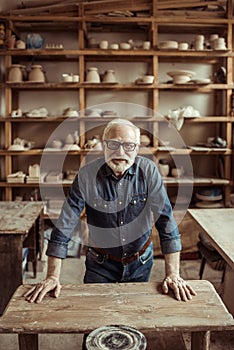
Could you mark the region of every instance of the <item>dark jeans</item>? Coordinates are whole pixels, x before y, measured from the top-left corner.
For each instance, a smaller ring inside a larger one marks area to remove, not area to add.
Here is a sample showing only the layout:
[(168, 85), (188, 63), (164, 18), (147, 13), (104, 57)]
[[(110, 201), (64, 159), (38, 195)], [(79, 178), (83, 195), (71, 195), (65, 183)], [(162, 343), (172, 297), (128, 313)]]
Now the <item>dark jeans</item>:
[(102, 254), (98, 254), (91, 248), (89, 249), (86, 258), (86, 272), (84, 278), (84, 283), (101, 283), (142, 282), (148, 282), (153, 263), (153, 244), (152, 242), (142, 255), (136, 260), (128, 264), (123, 265), (122, 263), (117, 262), (107, 259), (103, 258)]
[[(148, 282), (153, 263), (153, 243), (151, 243), (144, 253), (136, 260), (128, 264), (124, 265), (120, 263), (103, 258), (103, 256), (90, 249), (89, 250), (86, 257), (86, 272), (84, 278), (84, 283), (105, 283), (144, 282)], [(85, 334), (83, 338), (82, 350), (86, 350), (85, 342), (88, 335)]]

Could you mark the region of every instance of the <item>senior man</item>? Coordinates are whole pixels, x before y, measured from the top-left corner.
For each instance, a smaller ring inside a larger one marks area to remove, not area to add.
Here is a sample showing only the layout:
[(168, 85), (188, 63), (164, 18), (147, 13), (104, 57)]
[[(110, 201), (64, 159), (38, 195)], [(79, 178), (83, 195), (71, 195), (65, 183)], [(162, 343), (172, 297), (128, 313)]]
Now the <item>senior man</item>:
[(156, 166), (152, 160), (138, 155), (140, 140), (140, 130), (130, 121), (123, 119), (114, 119), (106, 127), (103, 134), (103, 143), (104, 157), (95, 160), (81, 167), (72, 185), (69, 193), (65, 201), (58, 221), (52, 232), (47, 251), (48, 259), (48, 268), (46, 278), (35, 286), (24, 295), (29, 302), (40, 302), (47, 292), (52, 292), (54, 297), (59, 297), (61, 286), (59, 281), (62, 261), (66, 256), (68, 243), (77, 224), (82, 211), (85, 207), (89, 232), (89, 240), (86, 258), (86, 270), (83, 283), (148, 282), (153, 262), (153, 245), (151, 233), (152, 227), (152, 217), (160, 238), (161, 250), (165, 257), (165, 277), (162, 284), (163, 293), (168, 293), (169, 289), (173, 290), (176, 299), (186, 301), (191, 299), (196, 293), (189, 284), (180, 277), (180, 261), (181, 241), (177, 225), (174, 219), (172, 209), (162, 179)]

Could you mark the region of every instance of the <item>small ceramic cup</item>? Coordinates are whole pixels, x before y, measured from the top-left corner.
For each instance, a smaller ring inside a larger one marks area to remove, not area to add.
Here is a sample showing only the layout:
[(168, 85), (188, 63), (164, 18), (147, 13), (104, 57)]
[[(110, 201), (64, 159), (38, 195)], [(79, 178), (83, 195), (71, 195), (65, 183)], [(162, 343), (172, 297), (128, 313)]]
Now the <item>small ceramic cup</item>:
[(151, 45), (150, 41), (144, 41), (143, 44), (143, 49), (146, 50), (150, 50)]
[(146, 75), (142, 77), (142, 80), (144, 83), (151, 84), (154, 82), (154, 75)]
[(108, 41), (106, 40), (102, 40), (99, 45), (100, 48), (103, 49), (108, 49)]
[(119, 48), (119, 44), (115, 43), (114, 43), (110, 45), (110, 48), (113, 50), (118, 50)]
[(73, 82), (79, 82), (79, 75), (75, 74), (73, 76)]
[(185, 42), (182, 42), (178, 44), (178, 49), (181, 50), (188, 50), (189, 46), (189, 44)]

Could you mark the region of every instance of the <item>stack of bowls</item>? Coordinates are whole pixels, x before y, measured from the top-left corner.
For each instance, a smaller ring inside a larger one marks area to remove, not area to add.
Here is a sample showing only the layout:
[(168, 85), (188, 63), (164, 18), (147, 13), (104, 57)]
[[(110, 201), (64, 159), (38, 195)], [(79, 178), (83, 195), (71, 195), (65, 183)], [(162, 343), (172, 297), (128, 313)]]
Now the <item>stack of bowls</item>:
[(207, 188), (200, 190), (195, 194), (196, 198), (199, 201), (196, 201), (195, 206), (199, 208), (222, 208), (224, 205), (222, 200), (223, 198), (221, 189), (216, 187)]
[(225, 50), (227, 49), (226, 45), (225, 38), (219, 37), (216, 39), (215, 39), (213, 44), (214, 46), (213, 45), (214, 50)]
[(195, 50), (201, 51), (199, 50), (204, 50), (204, 39), (205, 41), (204, 35), (197, 35), (195, 39), (194, 46)]

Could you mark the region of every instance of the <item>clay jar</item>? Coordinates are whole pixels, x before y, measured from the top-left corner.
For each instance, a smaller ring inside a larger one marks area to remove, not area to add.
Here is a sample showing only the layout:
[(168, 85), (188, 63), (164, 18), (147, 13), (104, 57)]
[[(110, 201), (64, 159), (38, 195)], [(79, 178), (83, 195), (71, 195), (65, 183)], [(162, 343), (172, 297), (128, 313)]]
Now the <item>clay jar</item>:
[(86, 81), (90, 83), (100, 83), (100, 77), (98, 72), (98, 68), (96, 67), (91, 67), (89, 68), (88, 69), (87, 75), (86, 77)]
[(41, 65), (32, 65), (31, 68), (31, 70), (29, 74), (28, 80), (34, 82), (45, 82), (45, 77), (43, 72), (42, 67)]
[(8, 79), (10, 82), (22, 82), (23, 80), (23, 73), (21, 67), (21, 65), (17, 64), (13, 64), (10, 68), (9, 72)]
[(104, 75), (103, 82), (110, 83), (115, 83), (116, 81), (115, 74), (114, 70), (110, 69), (106, 71)]
[(158, 168), (160, 173), (162, 177), (164, 177), (168, 176), (170, 169), (168, 162), (168, 160), (166, 159), (160, 159), (158, 164)]
[(8, 50), (9, 49), (14, 49), (15, 47), (16, 39), (17, 38), (13, 35), (9, 37), (7, 41)]

